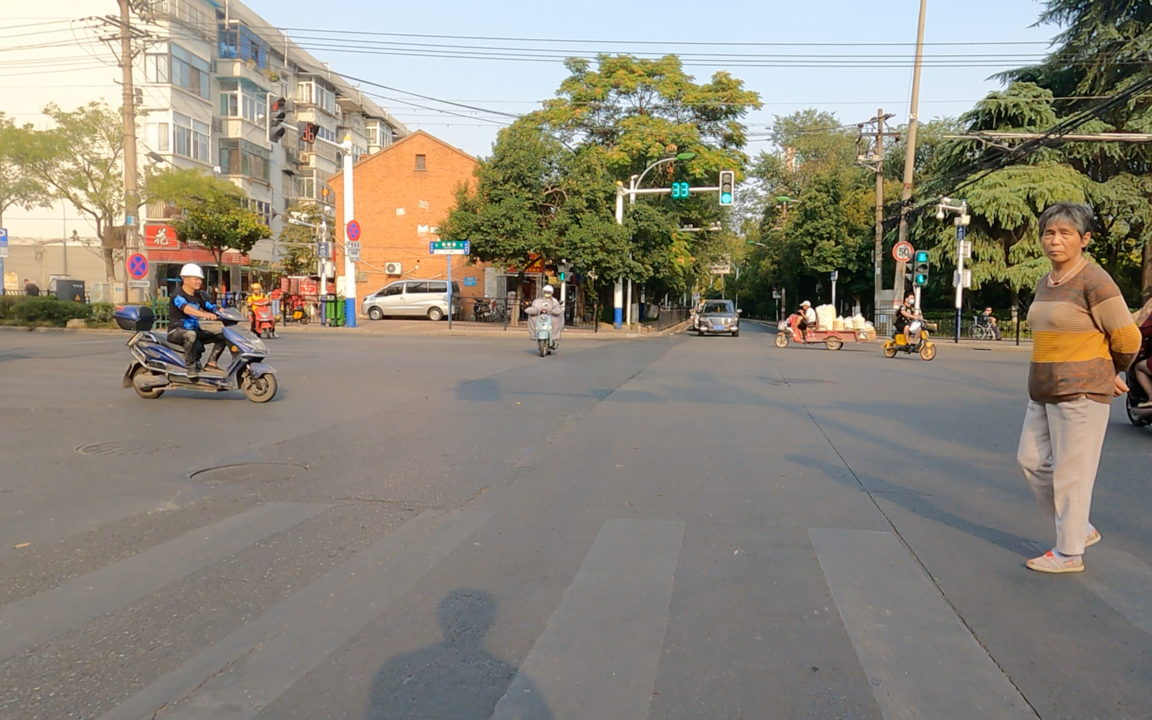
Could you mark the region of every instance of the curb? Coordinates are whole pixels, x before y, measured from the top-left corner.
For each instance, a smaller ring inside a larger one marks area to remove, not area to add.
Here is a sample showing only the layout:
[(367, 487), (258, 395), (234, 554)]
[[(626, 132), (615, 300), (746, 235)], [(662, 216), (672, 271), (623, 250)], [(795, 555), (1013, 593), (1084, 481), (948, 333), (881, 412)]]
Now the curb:
[(127, 332), (116, 328), (68, 328), (48, 327), (6, 326), (0, 326), (0, 331), (16, 332), (55, 333), (90, 334), (121, 334)]

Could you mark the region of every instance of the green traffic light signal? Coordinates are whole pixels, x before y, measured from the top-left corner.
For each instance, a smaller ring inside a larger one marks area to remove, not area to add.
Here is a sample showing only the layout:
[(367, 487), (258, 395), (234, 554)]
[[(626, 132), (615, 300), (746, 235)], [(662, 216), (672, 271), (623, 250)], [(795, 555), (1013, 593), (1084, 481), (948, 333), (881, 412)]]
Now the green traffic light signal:
[(916, 251), (914, 258), (915, 262), (913, 276), (913, 286), (922, 287), (926, 286), (928, 282), (930, 266), (929, 259), (929, 253), (926, 251)]

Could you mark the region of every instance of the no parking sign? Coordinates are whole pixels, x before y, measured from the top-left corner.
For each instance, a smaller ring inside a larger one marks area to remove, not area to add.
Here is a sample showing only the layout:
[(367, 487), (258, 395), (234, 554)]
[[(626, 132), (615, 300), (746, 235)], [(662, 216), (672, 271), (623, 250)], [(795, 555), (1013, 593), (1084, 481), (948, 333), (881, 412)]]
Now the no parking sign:
[(128, 274), (134, 279), (139, 280), (145, 278), (148, 272), (149, 265), (147, 260), (141, 253), (135, 253), (127, 258), (126, 265)]

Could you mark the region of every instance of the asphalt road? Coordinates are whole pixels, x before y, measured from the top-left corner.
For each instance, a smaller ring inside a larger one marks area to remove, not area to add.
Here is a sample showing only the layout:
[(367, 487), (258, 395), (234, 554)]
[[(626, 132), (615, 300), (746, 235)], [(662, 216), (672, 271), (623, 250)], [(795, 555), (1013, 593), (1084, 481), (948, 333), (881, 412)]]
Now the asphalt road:
[(1152, 431), (1132, 428), (1115, 406), (1092, 515), (1105, 540), (1088, 551), (1083, 575), (1044, 576), (1022, 565), (1055, 541), (1013, 462), (1024, 404), (1028, 354), (942, 348), (935, 361), (883, 358), (877, 345), (776, 349), (763, 329), (747, 325), (742, 337), (565, 342), (558, 356), (540, 359), (528, 340), (294, 334), (271, 343), (282, 396), (259, 406), (236, 394), (209, 396), (171, 392), (148, 402), (118, 384), (128, 358), (123, 336), (0, 332), (0, 718), (394, 719), (896, 718), (1152, 718)]

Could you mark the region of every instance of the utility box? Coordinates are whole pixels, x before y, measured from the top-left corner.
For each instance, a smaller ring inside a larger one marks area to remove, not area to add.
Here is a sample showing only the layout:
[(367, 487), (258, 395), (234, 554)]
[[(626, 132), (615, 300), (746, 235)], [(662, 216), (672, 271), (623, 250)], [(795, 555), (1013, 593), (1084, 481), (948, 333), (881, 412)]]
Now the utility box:
[(64, 301), (85, 302), (85, 284), (83, 280), (58, 278), (55, 282), (56, 286), (56, 299)]

